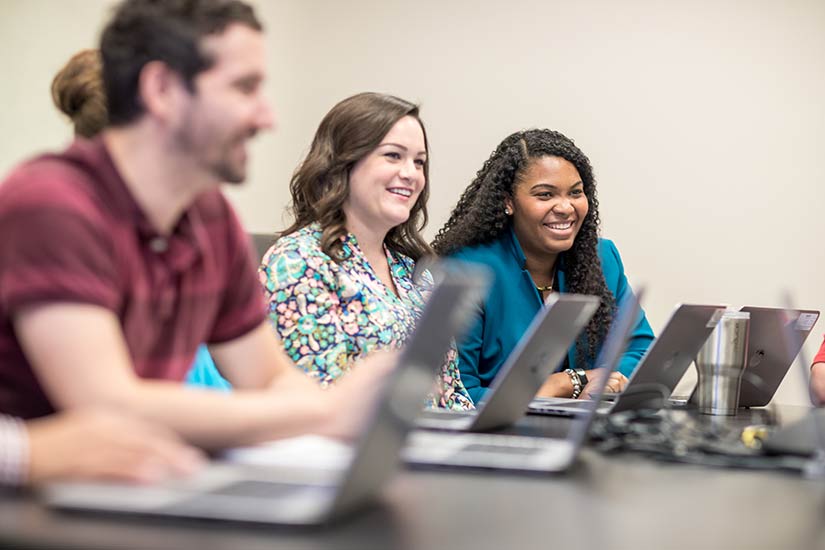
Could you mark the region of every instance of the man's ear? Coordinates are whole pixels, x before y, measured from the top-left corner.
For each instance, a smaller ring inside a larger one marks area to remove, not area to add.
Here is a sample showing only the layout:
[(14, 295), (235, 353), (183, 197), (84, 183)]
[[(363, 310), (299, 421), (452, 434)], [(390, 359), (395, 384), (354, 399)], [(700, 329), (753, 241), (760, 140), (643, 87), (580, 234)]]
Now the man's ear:
[(147, 114), (165, 122), (169, 122), (176, 119), (180, 114), (181, 101), (190, 94), (181, 77), (178, 73), (170, 69), (168, 65), (160, 61), (151, 61), (144, 66), (139, 75), (138, 90), (140, 100)]

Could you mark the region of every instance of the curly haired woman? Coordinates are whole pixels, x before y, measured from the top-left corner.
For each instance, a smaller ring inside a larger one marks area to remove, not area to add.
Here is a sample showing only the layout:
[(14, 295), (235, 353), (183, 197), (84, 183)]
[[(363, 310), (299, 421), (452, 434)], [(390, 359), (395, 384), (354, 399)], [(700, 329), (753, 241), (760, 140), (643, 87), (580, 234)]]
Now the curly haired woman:
[[(269, 315), (290, 358), (323, 386), (333, 384), (351, 368), (356, 360), (378, 349), (394, 349), (403, 345), (420, 316), (432, 282), (429, 272), (423, 271), (423, 284), (414, 283), (412, 276), (416, 260), (433, 252), (418, 232), (426, 221), (429, 158), (426, 136), (416, 105), (394, 96), (364, 92), (341, 101), (322, 120), (305, 159), (291, 180), (293, 224), (285, 230), (264, 257), (258, 272), (269, 302)], [(457, 353), (453, 348), (442, 369), (437, 393), (430, 404), (453, 409), (474, 408), (456, 367)]]
[[(567, 292), (599, 296), (602, 304), (558, 371), (546, 380), (538, 395), (550, 397), (588, 397), (594, 381), (607, 373), (592, 367), (609, 327), (617, 304), (630, 289), (618, 251), (612, 242), (598, 237), (600, 223), (593, 170), (587, 157), (571, 140), (557, 131), (533, 129), (512, 134), (500, 143), (463, 194), (445, 226), (437, 234), (432, 247), (440, 254), (490, 266), (495, 274), (495, 280), (477, 321), (459, 347), (459, 363), (462, 380), (476, 404), (483, 398), (492, 381), (550, 292)], [(620, 392), (653, 339), (652, 331), (643, 313), (639, 319), (617, 371), (609, 375), (609, 391)]]

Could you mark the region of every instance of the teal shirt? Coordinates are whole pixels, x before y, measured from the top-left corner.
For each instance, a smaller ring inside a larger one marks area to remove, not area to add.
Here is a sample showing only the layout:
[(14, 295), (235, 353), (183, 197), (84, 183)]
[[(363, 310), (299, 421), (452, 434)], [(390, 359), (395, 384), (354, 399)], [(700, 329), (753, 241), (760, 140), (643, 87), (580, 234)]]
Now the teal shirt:
[(210, 354), (206, 345), (201, 345), (197, 351), (194, 363), (186, 377), (185, 383), (189, 386), (202, 387), (226, 391), (231, 390), (231, 384), (221, 376)]
[[(541, 297), (525, 265), (526, 259), (513, 230), (507, 230), (500, 238), (492, 242), (462, 249), (452, 256), (458, 260), (485, 265), (494, 272), (494, 280), (484, 304), (477, 313), (477, 318), (462, 343), (458, 346), (460, 374), (463, 382), (474, 402), (478, 403), (484, 396), (499, 370), (543, 304)], [(632, 292), (627, 280), (618, 250), (610, 240), (600, 238), (598, 250), (607, 286), (619, 303), (627, 293)], [(642, 312), (619, 365), (619, 371), (627, 376), (631, 374), (655, 337), (643, 311)], [(556, 281), (561, 293), (567, 290), (563, 262), (557, 270)], [(575, 345), (568, 350), (568, 363), (572, 369), (577, 367)], [(586, 370), (594, 367), (590, 364), (580, 366)]]

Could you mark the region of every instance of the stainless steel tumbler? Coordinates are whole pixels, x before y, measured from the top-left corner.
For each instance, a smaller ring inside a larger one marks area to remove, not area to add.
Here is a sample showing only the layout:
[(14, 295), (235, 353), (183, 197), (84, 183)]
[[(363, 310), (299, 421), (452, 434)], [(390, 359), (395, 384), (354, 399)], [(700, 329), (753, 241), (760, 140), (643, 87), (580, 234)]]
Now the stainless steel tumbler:
[(736, 416), (742, 377), (747, 361), (750, 314), (748, 312), (726, 311), (720, 319), (716, 327), (698, 354), (695, 361), (698, 373), (697, 391), (699, 412), (703, 414)]

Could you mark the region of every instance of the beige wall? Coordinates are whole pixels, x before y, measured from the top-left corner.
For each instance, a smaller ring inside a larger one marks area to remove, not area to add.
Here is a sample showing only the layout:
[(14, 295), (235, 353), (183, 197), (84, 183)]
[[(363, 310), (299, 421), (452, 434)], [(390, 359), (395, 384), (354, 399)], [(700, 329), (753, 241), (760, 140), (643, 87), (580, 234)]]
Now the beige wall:
[[(268, 26), (272, 73), (269, 88), (281, 120), (277, 133), (261, 137), (256, 144), (250, 183), (230, 194), (250, 230), (269, 231), (282, 227), (289, 175), (307, 147), (319, 119), (337, 100), (364, 89), (390, 92), (421, 103), (432, 146), (431, 235), (441, 225), (466, 184), (498, 142), (510, 132), (532, 126), (556, 128), (574, 139), (591, 158), (598, 180), (604, 235), (617, 242), (632, 281), (649, 285), (645, 306), (654, 329), (659, 330), (677, 301), (777, 306), (781, 288), (791, 288), (799, 305), (825, 310), (825, 295), (819, 285), (825, 265), (820, 236), (824, 235), (825, 167), (819, 155), (825, 143), (825, 4), (821, 0), (656, 2), (652, 0), (509, 1), (421, 0), (415, 3), (380, 0), (262, 0), (257, 3)], [(68, 127), (51, 110), (47, 90), (51, 75), (74, 50), (91, 44), (110, 2), (103, 0), (0, 0), (0, 68), (4, 77), (0, 171), (6, 172), (22, 156), (66, 142)], [(803, 402), (800, 377), (796, 372), (780, 389), (781, 402)], [(819, 322), (807, 347), (811, 354), (818, 347), (825, 321)]]

